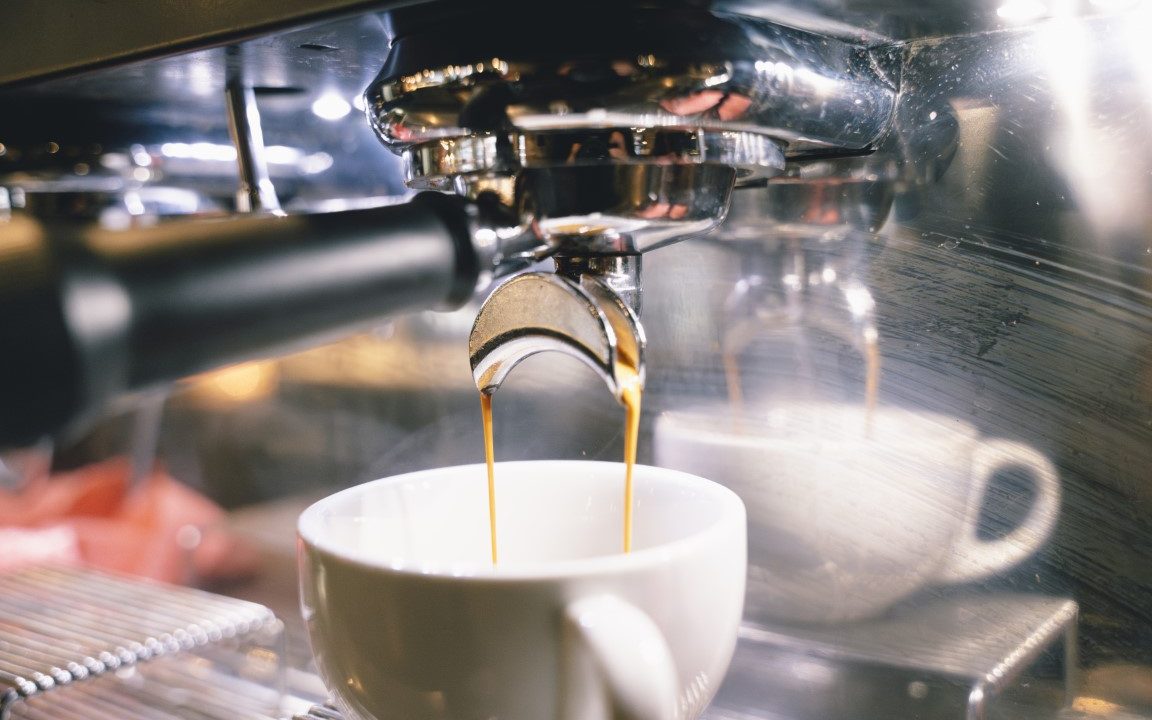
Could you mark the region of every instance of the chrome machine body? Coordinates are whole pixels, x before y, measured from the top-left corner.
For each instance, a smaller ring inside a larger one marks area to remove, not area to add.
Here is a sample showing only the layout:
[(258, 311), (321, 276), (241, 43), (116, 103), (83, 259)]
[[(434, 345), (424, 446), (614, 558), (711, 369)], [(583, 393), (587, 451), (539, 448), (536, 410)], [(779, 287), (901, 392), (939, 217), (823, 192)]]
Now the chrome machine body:
[[(499, 13), (462, 3), (389, 4), (329, 0), (238, 6), (214, 15), (197, 2), (176, 17), (143, 17), (132, 28), (94, 4), (26, 3), (0, 8), (0, 28), (21, 28), (0, 49), (0, 216), (82, 236), (176, 228), (191, 215), (255, 214), (249, 223), (398, 202), (419, 189), (459, 194), (480, 266), (396, 310), (431, 306), (451, 295), (455, 312), (395, 314), (373, 332), (262, 365), (263, 393), (232, 397), (224, 408), (175, 385), (159, 445), (172, 465), (233, 506), (428, 466), (475, 462), (483, 458), (476, 393), (502, 387), (496, 406), (497, 458), (619, 458), (621, 418), (612, 396), (618, 354), (635, 355), (646, 377), (640, 460), (649, 461), (653, 420), (666, 411), (731, 401), (724, 361), (738, 354), (745, 404), (767, 403), (789, 391), (858, 402), (867, 380), (864, 359), (871, 348), (883, 357), (879, 402), (944, 413), (1039, 449), (1059, 467), (1064, 499), (1056, 529), (1041, 553), (991, 580), (929, 591), (910, 605), (902, 627), (751, 628), (718, 711), (741, 717), (922, 717), (1037, 716), (1152, 717), (1152, 273), (1152, 62), (1145, 46), (1152, 29), (1148, 2), (762, 2), (758, 0), (595, 3), (568, 8), (564, 28), (553, 27), (520, 2)], [(992, 538), (1028, 509), (1027, 484), (1004, 472), (980, 523)], [(301, 339), (288, 329), (257, 348), (225, 344), (220, 361)], [(145, 374), (148, 387), (215, 364), (209, 359)], [(338, 323), (339, 306), (331, 310), (308, 334)], [(361, 308), (360, 326), (394, 305)], [(106, 448), (100, 435), (79, 444), (90, 453)], [(1080, 652), (1049, 653), (1058, 638)], [(884, 647), (894, 631), (910, 645)]]

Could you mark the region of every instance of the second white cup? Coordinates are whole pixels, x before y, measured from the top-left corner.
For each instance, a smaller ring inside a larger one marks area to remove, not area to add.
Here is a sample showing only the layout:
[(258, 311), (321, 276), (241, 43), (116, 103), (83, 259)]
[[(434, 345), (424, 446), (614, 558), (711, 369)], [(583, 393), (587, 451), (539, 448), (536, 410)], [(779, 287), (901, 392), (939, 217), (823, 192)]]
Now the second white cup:
[[(743, 498), (749, 513), (749, 554), (748, 615), (759, 621), (838, 622), (874, 616), (925, 586), (981, 579), (1012, 567), (1036, 551), (1049, 536), (1058, 515), (1061, 494), (1057, 470), (1042, 453), (1024, 443), (981, 437), (976, 428), (958, 418), (891, 407), (876, 408), (870, 422), (863, 406), (797, 402), (777, 407), (763, 419), (733, 418), (723, 410), (669, 413), (657, 419), (653, 448), (658, 465), (705, 475), (735, 490)], [(1034, 502), (1024, 517), (1004, 536), (986, 540), (979, 535), (981, 511), (988, 501), (987, 484), (998, 471), (1015, 467), (1026, 471), (1034, 487)]]

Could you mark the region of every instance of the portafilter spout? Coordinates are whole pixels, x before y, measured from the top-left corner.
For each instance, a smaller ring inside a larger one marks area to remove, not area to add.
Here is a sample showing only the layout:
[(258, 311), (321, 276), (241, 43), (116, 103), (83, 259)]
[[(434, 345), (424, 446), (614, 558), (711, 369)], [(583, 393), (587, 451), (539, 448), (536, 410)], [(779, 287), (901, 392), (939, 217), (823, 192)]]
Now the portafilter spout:
[(637, 315), (620, 296), (597, 278), (586, 274), (577, 280), (547, 272), (529, 272), (517, 276), (498, 287), (480, 308), (469, 339), (469, 354), (476, 386), (482, 393), (490, 394), (496, 391), (512, 368), (531, 355), (546, 351), (558, 351), (583, 361), (598, 373), (616, 397), (622, 393), (621, 365), (639, 372), (643, 384), (644, 333)]

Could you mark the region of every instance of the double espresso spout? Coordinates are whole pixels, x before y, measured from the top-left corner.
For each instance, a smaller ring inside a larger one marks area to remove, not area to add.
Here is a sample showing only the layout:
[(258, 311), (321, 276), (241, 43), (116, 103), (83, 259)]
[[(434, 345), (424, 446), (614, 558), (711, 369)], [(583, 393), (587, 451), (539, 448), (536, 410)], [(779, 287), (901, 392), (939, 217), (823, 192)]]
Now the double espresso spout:
[(594, 275), (584, 275), (577, 279), (550, 272), (527, 272), (519, 275), (499, 286), (489, 297), (478, 314), (469, 339), (469, 352), (475, 383), (482, 393), (491, 394), (499, 388), (512, 368), (527, 357), (540, 352), (557, 351), (576, 357), (594, 369), (615, 396), (622, 397), (626, 374), (637, 373), (643, 383), (644, 332), (637, 315), (618, 293)]

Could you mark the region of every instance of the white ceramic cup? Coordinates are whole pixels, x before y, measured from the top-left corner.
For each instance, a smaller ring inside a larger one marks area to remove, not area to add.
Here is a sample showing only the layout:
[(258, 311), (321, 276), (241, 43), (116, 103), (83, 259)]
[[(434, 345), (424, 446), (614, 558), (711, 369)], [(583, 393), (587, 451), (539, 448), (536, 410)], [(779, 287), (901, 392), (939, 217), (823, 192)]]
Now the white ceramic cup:
[[(1045, 542), (1058, 516), (1061, 492), (1057, 471), (1042, 453), (1023, 443), (981, 437), (974, 427), (956, 418), (889, 407), (876, 407), (868, 433), (863, 406), (797, 402), (778, 407), (766, 418), (738, 420), (717, 410), (665, 414), (656, 420), (654, 443), (656, 464), (706, 476), (735, 490), (747, 505), (749, 528), (748, 618), (759, 621), (838, 622), (874, 616), (926, 586), (977, 580), (1000, 572), (1024, 560)], [(1019, 467), (1027, 472), (1035, 488), (1032, 508), (1006, 536), (983, 540), (977, 534), (988, 483), (998, 470)]]
[(635, 468), (633, 550), (623, 554), (624, 465), (576, 460), (498, 463), (496, 469), (499, 564), (491, 564), (486, 473), (484, 464), (436, 469), (379, 480), (344, 490), (314, 504), (301, 515), (298, 527), (302, 607), (319, 671), (342, 711), (356, 720), (499, 718), (503, 720), (686, 719), (696, 717), (715, 693), (732, 657), (742, 613), (746, 567), (745, 510), (737, 495), (720, 485), (685, 473), (644, 466)]

